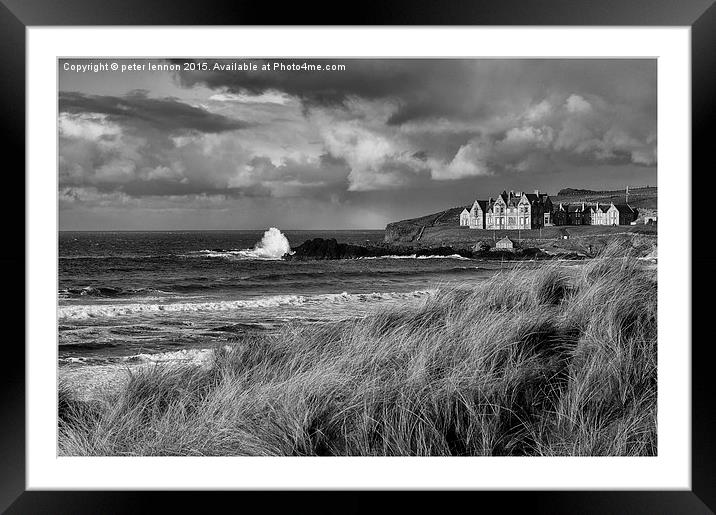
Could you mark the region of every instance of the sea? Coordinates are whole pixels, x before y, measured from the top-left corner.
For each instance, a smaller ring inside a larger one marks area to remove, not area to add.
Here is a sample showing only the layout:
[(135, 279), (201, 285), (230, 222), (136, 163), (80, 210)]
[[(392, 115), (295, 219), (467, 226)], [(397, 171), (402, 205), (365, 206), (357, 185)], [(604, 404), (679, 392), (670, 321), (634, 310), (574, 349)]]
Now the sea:
[(467, 259), (459, 256), (437, 257), (411, 256), (319, 261), (286, 261), (280, 257), (310, 238), (335, 238), (340, 242), (360, 244), (383, 241), (383, 231), (281, 231), (277, 228), (254, 231), (89, 232), (59, 232), (58, 313), (58, 358), (60, 367), (77, 367), (96, 364), (117, 364), (150, 360), (154, 357), (207, 350), (242, 338), (249, 333), (275, 331), (287, 324), (325, 324), (348, 318), (364, 317), (372, 312), (420, 304), (439, 288), (482, 281), (503, 268), (500, 262)]

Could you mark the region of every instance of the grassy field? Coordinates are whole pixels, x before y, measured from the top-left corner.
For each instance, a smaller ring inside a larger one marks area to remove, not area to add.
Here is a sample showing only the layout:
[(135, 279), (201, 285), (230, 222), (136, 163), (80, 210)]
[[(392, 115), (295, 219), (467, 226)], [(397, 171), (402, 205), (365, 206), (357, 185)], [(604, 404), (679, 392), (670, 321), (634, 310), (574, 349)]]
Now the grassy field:
[[(541, 232), (537, 230), (518, 231), (510, 230), (499, 231), (471, 229), (465, 227), (449, 226), (425, 227), (421, 241), (424, 245), (463, 247), (470, 247), (479, 241), (484, 241), (493, 246), (496, 241), (507, 235), (522, 247), (533, 247), (543, 249), (550, 253), (576, 252), (589, 256), (594, 256), (613, 242), (617, 245), (628, 246), (643, 244), (650, 246), (656, 244), (657, 230), (655, 226), (642, 225), (632, 226), (598, 226), (584, 225), (582, 226), (555, 226), (544, 228)], [(568, 235), (568, 239), (563, 239), (564, 234)]]
[(620, 258), (630, 251), (612, 242), (600, 257), (567, 269), (551, 262), (536, 270), (517, 269), (499, 274), (488, 281), (439, 292), (419, 307), (378, 313), (363, 319), (322, 326), (290, 326), (275, 335), (249, 337), (233, 346), (217, 349), (213, 360), (207, 367), (158, 367), (136, 372), (119, 392), (92, 402), (74, 400), (67, 385), (59, 384), (59, 454), (64, 455), (649, 455), (656, 455), (657, 314), (656, 273), (637, 260)]
[[(615, 190), (611, 191), (586, 191), (581, 193), (575, 192), (571, 194), (555, 195), (550, 198), (555, 205), (560, 202), (565, 203), (575, 204), (583, 202), (588, 203), (592, 203), (597, 202), (607, 204), (614, 202), (615, 204), (626, 203), (626, 194), (625, 190)], [(654, 210), (658, 208), (657, 203), (658, 191), (657, 187), (643, 187), (639, 188), (630, 188), (629, 193), (629, 204), (636, 208)]]

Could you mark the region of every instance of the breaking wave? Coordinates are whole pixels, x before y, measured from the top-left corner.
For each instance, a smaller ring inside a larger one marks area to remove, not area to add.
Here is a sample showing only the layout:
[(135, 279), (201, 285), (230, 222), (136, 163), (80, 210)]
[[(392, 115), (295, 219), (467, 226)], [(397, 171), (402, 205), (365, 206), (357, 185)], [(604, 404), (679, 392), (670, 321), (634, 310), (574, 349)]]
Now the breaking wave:
[(235, 250), (214, 249), (197, 251), (186, 256), (189, 257), (203, 257), (237, 259), (250, 259), (273, 260), (281, 259), (283, 255), (292, 253), (289, 241), (283, 233), (277, 228), (271, 226), (263, 235), (261, 240), (255, 244), (252, 249)]
[(88, 286), (80, 288), (68, 288), (57, 291), (60, 298), (76, 298), (89, 297), (110, 298), (117, 297), (141, 295), (149, 293), (164, 294), (169, 293), (161, 290), (150, 288), (123, 288), (107, 286)]
[(114, 304), (100, 304), (76, 306), (59, 306), (58, 316), (60, 320), (79, 320), (160, 313), (195, 312), (219, 312), (251, 308), (269, 308), (283, 306), (298, 306), (311, 304), (378, 301), (385, 300), (396, 300), (420, 297), (432, 294), (436, 290), (418, 290), (410, 292), (368, 293), (350, 294), (346, 292), (335, 294), (297, 295), (277, 295), (244, 300), (206, 302), (186, 303), (170, 303), (160, 304), (156, 303)]
[(444, 259), (467, 260), (471, 259), (458, 254), (446, 255), (422, 255), (412, 254), (410, 255), (391, 255), (371, 257), (362, 257), (356, 258), (362, 260), (368, 260), (391, 259)]

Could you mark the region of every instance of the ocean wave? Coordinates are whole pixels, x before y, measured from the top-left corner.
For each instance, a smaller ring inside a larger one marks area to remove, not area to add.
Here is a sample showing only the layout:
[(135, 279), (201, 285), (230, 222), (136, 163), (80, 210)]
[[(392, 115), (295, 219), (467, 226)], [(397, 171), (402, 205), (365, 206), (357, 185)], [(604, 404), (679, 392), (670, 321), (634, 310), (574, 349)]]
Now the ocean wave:
[(180, 257), (185, 258), (219, 258), (229, 260), (257, 260), (274, 261), (281, 260), (281, 256), (275, 256), (258, 253), (252, 249), (232, 249), (228, 250), (218, 249), (205, 249), (197, 251), (193, 251), (185, 254), (181, 254)]
[(174, 258), (176, 254), (169, 253), (164, 254), (98, 254), (76, 255), (62, 255), (58, 256), (58, 260), (146, 260), (150, 259), (154, 260), (158, 259), (160, 260)]
[(169, 294), (165, 291), (151, 288), (125, 288), (105, 286), (88, 286), (80, 288), (66, 288), (58, 291), (59, 298), (74, 298), (89, 297), (110, 298), (130, 296), (144, 295), (148, 293), (161, 294)]
[(484, 267), (474, 266), (455, 266), (448, 268), (432, 269), (395, 269), (377, 270), (373, 268), (358, 270), (321, 271), (301, 272), (288, 271), (284, 273), (279, 273), (263, 274), (252, 276), (248, 276), (242, 279), (254, 281), (287, 281), (301, 279), (325, 279), (332, 282), (338, 279), (348, 279), (366, 277), (372, 278), (386, 276), (414, 278), (421, 276), (440, 275), (455, 273), (465, 273), (483, 269)]
[(443, 259), (466, 260), (471, 259), (458, 254), (446, 255), (422, 255), (412, 254), (410, 255), (392, 255), (369, 257), (360, 257), (355, 259), (364, 260), (369, 260), (392, 259)]
[[(151, 363), (184, 362), (190, 362), (196, 364), (203, 364), (210, 360), (213, 354), (213, 349), (184, 349), (177, 351), (172, 351), (153, 353), (141, 353), (122, 358), (123, 363)], [(223, 347), (230, 349), (229, 345)]]
[(206, 249), (195, 251), (182, 255), (182, 257), (220, 258), (232, 260), (279, 260), (286, 254), (292, 253), (288, 239), (283, 235), (279, 229), (273, 227), (266, 230), (260, 241), (256, 243), (252, 249)]
[(58, 312), (59, 320), (78, 320), (126, 316), (157, 313), (197, 312), (215, 312), (228, 311), (251, 308), (268, 308), (284, 306), (300, 306), (313, 304), (355, 302), (364, 302), (388, 300), (396, 300), (420, 297), (432, 294), (435, 290), (417, 290), (412, 292), (348, 293), (305, 295), (276, 295), (252, 299), (225, 301), (186, 303), (141, 303), (116, 305), (100, 304), (76, 306), (60, 306)]

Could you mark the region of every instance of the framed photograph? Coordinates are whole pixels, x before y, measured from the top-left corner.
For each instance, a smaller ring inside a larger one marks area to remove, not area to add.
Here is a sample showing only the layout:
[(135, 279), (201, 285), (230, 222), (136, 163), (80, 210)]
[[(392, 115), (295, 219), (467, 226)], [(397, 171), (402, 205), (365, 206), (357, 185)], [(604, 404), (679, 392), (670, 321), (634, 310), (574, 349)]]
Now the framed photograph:
[(375, 502), (366, 493), (381, 490), (461, 490), (497, 500), (507, 495), (540, 512), (710, 513), (716, 504), (711, 423), (714, 416), (708, 345), (694, 345), (693, 318), (704, 305), (692, 300), (692, 239), (705, 219), (691, 217), (691, 189), (705, 180), (706, 131), (713, 119), (716, 8), (710, 2), (605, 4), (542, 2), (481, 3), (375, 13), (353, 26), (245, 7), (178, 5), (173, 13), (154, 3), (132, 10), (124, 3), (104, 1), (105, 10), (78, 0), (60, 7), (48, 2), (7, 2), (0, 8), (5, 75), (1, 82), (7, 148), (24, 171), (25, 263), (25, 328), (25, 349), (9, 349), (8, 375), (4, 378), (3, 507), (10, 513), (127, 511), (164, 491), (351, 490), (350, 509), (363, 511)]

